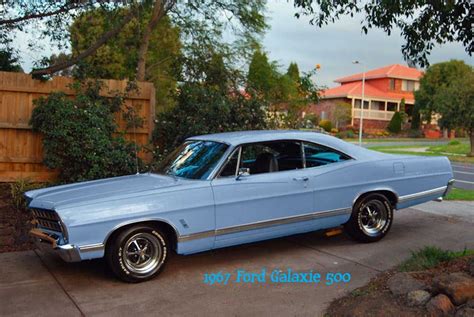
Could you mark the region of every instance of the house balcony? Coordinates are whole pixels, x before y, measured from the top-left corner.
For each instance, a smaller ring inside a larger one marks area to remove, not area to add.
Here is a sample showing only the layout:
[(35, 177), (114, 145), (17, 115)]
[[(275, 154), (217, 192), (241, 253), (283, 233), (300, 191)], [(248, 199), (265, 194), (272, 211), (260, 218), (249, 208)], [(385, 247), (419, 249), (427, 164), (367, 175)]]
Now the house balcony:
[[(393, 111), (376, 110), (368, 109), (364, 109), (363, 112), (363, 119), (372, 119), (377, 120), (390, 121), (395, 112)], [(353, 109), (352, 112), (352, 118), (359, 119), (360, 119), (361, 115), (361, 109)]]

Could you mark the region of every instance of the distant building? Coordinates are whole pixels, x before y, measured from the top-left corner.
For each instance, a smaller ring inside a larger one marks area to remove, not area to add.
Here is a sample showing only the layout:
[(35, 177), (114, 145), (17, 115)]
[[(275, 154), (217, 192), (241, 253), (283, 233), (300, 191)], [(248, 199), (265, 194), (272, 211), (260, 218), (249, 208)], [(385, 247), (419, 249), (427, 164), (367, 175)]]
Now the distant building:
[[(419, 79), (423, 76), (423, 72), (416, 69), (397, 64), (395, 64), (372, 70), (366, 71), (365, 80), (365, 89), (363, 121), (364, 129), (369, 130), (380, 130), (386, 128), (395, 111), (405, 111), (410, 121), (413, 110), (414, 102), (414, 96), (413, 92), (419, 88)], [(362, 73), (359, 73), (334, 80), (341, 86), (325, 90), (321, 95), (321, 102), (315, 105), (311, 106), (310, 112), (314, 112), (322, 119), (331, 119), (334, 107), (339, 103), (346, 103), (350, 105), (352, 114), (351, 124), (358, 127), (361, 109), (362, 89)], [(403, 97), (405, 100), (405, 108), (400, 110), (400, 104)]]

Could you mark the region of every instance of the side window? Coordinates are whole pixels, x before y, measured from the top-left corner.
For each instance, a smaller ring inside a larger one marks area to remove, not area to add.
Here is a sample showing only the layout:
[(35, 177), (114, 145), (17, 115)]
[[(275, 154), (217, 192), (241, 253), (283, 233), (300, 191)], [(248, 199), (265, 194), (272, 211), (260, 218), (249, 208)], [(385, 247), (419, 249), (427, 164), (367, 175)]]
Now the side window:
[(239, 166), (251, 169), (250, 170), (250, 174), (257, 174), (291, 170), (303, 168), (301, 145), (300, 141), (288, 141), (277, 141), (248, 144), (242, 146), (241, 162)]
[(239, 147), (238, 149), (234, 151), (230, 158), (228, 160), (221, 172), (219, 176), (220, 177), (236, 176), (237, 174), (237, 167), (239, 155)]
[(308, 168), (344, 161), (350, 159), (347, 155), (330, 148), (317, 144), (304, 142), (304, 151), (305, 155), (306, 167)]

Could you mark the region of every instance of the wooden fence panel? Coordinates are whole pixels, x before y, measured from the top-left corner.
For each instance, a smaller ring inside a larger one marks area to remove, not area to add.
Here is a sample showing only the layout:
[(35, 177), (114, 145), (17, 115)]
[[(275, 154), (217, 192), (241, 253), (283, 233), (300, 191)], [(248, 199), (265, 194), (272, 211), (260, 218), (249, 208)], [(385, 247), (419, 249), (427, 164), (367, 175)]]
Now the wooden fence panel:
[[(49, 81), (43, 82), (32, 79), (30, 75), (21, 73), (0, 72), (0, 182), (9, 182), (24, 178), (28, 178), (34, 181), (46, 181), (53, 180), (57, 177), (58, 171), (48, 169), (42, 162), (43, 158), (42, 139), (41, 135), (32, 131), (29, 122), (34, 105), (33, 101), (42, 96), (47, 96), (53, 92), (62, 91), (74, 99), (74, 91), (67, 87), (72, 83), (72, 79), (64, 77), (56, 77)], [(138, 115), (144, 119), (144, 125), (140, 128), (126, 130), (126, 122), (123, 118), (124, 106), (121, 112), (116, 114), (116, 120), (120, 131), (126, 131), (125, 139), (136, 141), (139, 145), (145, 145), (149, 142), (153, 130), (155, 113), (155, 90), (152, 83), (140, 82), (138, 86), (138, 91), (130, 94), (125, 101), (126, 105), (135, 108)], [(125, 92), (127, 81), (109, 80), (103, 80), (104, 86), (102, 96), (112, 96), (116, 91)], [(138, 155), (145, 160), (150, 158), (143, 152)]]

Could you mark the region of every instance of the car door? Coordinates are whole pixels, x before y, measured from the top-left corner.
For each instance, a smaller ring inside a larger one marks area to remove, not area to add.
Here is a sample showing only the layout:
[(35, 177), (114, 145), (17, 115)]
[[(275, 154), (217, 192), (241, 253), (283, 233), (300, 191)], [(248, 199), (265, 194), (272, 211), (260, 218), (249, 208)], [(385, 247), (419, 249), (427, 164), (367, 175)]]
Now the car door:
[[(303, 166), (301, 141), (277, 141), (277, 142), (248, 144), (237, 147), (218, 177), (212, 181), (216, 212), (216, 236), (215, 247), (220, 247), (277, 237), (298, 232), (298, 217), (312, 212), (314, 207), (312, 186)], [(250, 174), (236, 177), (239, 168), (249, 168)], [(272, 165), (270, 153), (278, 167)], [(265, 169), (267, 161), (270, 165), (267, 171)]]

